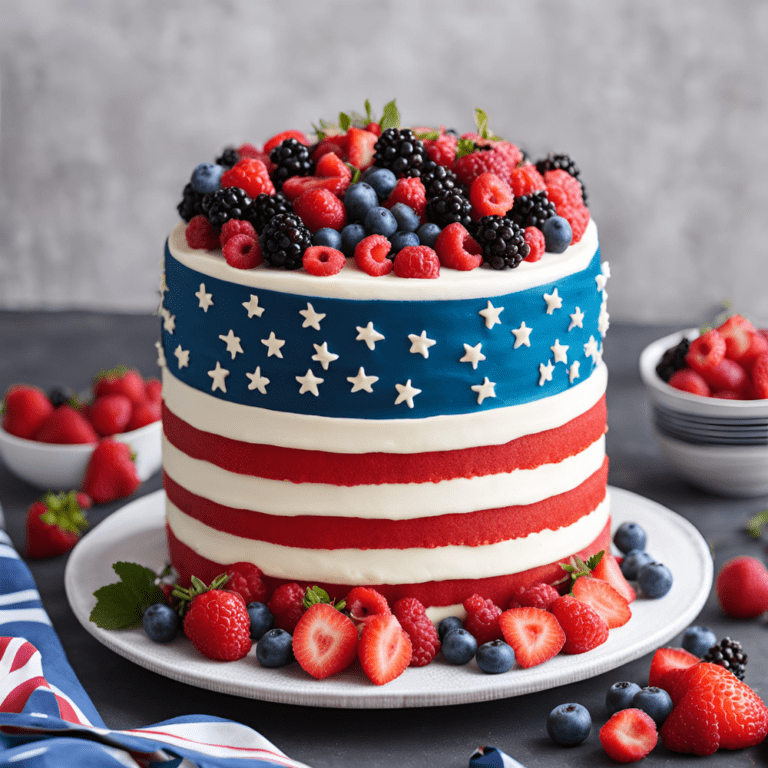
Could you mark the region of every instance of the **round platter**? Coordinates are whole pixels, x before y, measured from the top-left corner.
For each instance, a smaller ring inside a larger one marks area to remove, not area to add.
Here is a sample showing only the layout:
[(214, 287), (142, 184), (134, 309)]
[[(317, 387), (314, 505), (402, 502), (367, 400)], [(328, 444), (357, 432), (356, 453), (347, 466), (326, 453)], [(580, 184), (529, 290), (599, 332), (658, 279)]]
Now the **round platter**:
[(222, 693), (287, 704), (345, 708), (395, 708), (451, 705), (492, 700), (530, 693), (592, 677), (640, 657), (669, 641), (695, 619), (707, 599), (712, 584), (713, 567), (709, 549), (696, 528), (682, 517), (659, 504), (622, 489), (609, 488), (613, 526), (629, 520), (639, 522), (649, 533), (649, 552), (672, 569), (675, 580), (672, 590), (662, 600), (639, 599), (632, 603), (633, 618), (623, 627), (611, 630), (608, 641), (589, 653), (573, 656), (561, 654), (542, 665), (525, 670), (516, 667), (503, 675), (485, 675), (473, 662), (463, 667), (450, 666), (439, 657), (427, 667), (407, 669), (401, 677), (381, 687), (370, 684), (357, 663), (343, 673), (318, 682), (294, 663), (282, 669), (264, 669), (256, 662), (254, 649), (241, 661), (224, 663), (204, 659), (183, 636), (164, 646), (151, 642), (141, 630), (104, 631), (88, 620), (95, 602), (93, 591), (118, 579), (110, 566), (119, 560), (134, 561), (160, 572), (168, 558), (164, 527), (165, 499), (163, 490), (135, 500), (109, 516), (80, 541), (69, 557), (65, 575), (66, 594), (75, 615), (88, 632), (110, 649), (141, 666), (181, 682)]

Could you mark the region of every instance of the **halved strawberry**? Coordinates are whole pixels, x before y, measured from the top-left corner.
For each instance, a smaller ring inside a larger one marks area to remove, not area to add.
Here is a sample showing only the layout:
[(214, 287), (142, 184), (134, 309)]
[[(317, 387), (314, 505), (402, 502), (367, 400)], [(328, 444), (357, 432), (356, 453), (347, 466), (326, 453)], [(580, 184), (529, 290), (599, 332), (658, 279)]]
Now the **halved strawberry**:
[(282, 191), (289, 200), (293, 201), (306, 191), (310, 189), (322, 188), (330, 191), (341, 198), (349, 185), (349, 179), (342, 177), (329, 177), (329, 178), (310, 176), (294, 176), (287, 179), (283, 184)]
[(346, 157), (347, 151), (347, 135), (335, 135), (333, 136), (327, 136), (319, 142), (312, 154), (312, 160), (317, 163), (323, 157), (327, 154), (332, 154), (336, 155), (340, 158)]
[(630, 708), (615, 713), (599, 731), (599, 738), (604, 750), (608, 756), (617, 761), (624, 763), (637, 761), (649, 754), (658, 742), (658, 733), (655, 723), (651, 717), (640, 709)]
[(563, 648), (566, 638), (565, 633), (552, 613), (543, 609), (531, 607), (520, 607), (504, 611), (498, 619), (505, 641), (514, 649), (516, 662), (524, 669), (543, 663), (556, 655)]
[(745, 318), (737, 313), (729, 318), (716, 329), (725, 340), (726, 346), (726, 357), (731, 360), (738, 361), (747, 353), (752, 343), (752, 338), (756, 331), (755, 327)]
[(318, 176), (325, 178), (338, 178), (351, 179), (351, 172), (349, 168), (339, 156), (333, 153), (329, 153), (320, 158), (316, 165), (316, 172)]
[(582, 576), (575, 581), (572, 588), (573, 596), (577, 599), (593, 608), (603, 619), (610, 629), (622, 626), (628, 622), (631, 617), (628, 601), (614, 589), (611, 585), (604, 581), (586, 576)]
[(661, 688), (669, 692), (668, 687), (669, 683), (668, 678), (670, 674), (677, 670), (684, 670), (700, 662), (698, 657), (682, 648), (662, 647), (655, 652), (651, 663), (649, 674), (649, 686)]
[(620, 564), (616, 557), (606, 552), (592, 571), (591, 575), (608, 583), (629, 603), (636, 599), (636, 593), (621, 572)]
[(375, 151), (375, 145), (378, 139), (375, 133), (352, 126), (348, 129), (347, 136), (347, 147), (348, 161), (355, 167), (362, 171), (370, 167), (373, 163)]
[(410, 663), (412, 652), (412, 646), (407, 634), (393, 615), (379, 615), (370, 618), (364, 625), (358, 648), (358, 655), (364, 673), (375, 685), (382, 685), (396, 678), (403, 673)]
[(357, 656), (358, 634), (353, 621), (328, 603), (318, 603), (309, 607), (299, 620), (293, 634), (293, 651), (296, 659), (303, 669), (318, 680), (342, 671), (350, 666)]
[(371, 588), (359, 586), (353, 588), (349, 593), (345, 601), (347, 611), (354, 622), (358, 624), (364, 624), (371, 618), (376, 615), (386, 615), (392, 613), (386, 599), (381, 593)]

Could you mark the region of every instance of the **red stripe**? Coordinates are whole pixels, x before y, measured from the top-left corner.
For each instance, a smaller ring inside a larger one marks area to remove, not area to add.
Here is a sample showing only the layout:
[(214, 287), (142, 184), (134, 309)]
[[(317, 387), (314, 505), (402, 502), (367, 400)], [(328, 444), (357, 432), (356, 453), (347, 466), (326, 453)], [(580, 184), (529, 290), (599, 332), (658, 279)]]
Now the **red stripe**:
[(79, 715), (68, 701), (58, 694), (54, 693), (59, 709), (61, 718), (65, 721), (80, 724), (87, 724), (87, 722), (80, 719)]
[(10, 637), (0, 637), (0, 658), (5, 655), (6, 650), (14, 638)]
[(22, 667), (38, 652), (35, 646), (28, 642), (26, 642), (17, 650), (11, 666), (9, 672), (13, 672)]
[(439, 451), (409, 454), (377, 453), (351, 454), (288, 448), (244, 442), (198, 430), (177, 416), (164, 403), (162, 416), (164, 433), (171, 444), (192, 458), (209, 462), (231, 472), (297, 483), (319, 483), (347, 486), (384, 483), (433, 482), (452, 478), (481, 476), (537, 467), (542, 464), (559, 462), (584, 450), (604, 434), (606, 422), (606, 406), (604, 395), (592, 408), (560, 427), (516, 439), (504, 444), (449, 451)]
[(573, 523), (596, 508), (605, 496), (608, 470), (607, 457), (601, 468), (573, 490), (531, 504), (403, 520), (374, 519), (304, 515), (284, 516), (228, 507), (195, 495), (164, 474), (164, 486), (169, 500), (186, 514), (214, 529), (243, 538), (300, 548), (325, 549), (359, 548), (363, 549), (431, 547), (453, 545), (477, 546), (520, 537), (547, 528), (556, 529)]
[(20, 713), (23, 709), (27, 701), (34, 691), (40, 688), (50, 690), (46, 680), (43, 676), (36, 676), (23, 681), (10, 692), (0, 705), (0, 712), (7, 712)]
[[(417, 598), (426, 606), (441, 606), (461, 603), (468, 597), (476, 593), (506, 609), (515, 589), (539, 582), (553, 583), (564, 576), (558, 561), (511, 575), (480, 579), (463, 579), (400, 585), (362, 585), (354, 584), (302, 583), (302, 586), (318, 585), (325, 589), (335, 599), (345, 598), (352, 586), (370, 586), (381, 592), (391, 604), (401, 597), (408, 596)], [(226, 570), (229, 564), (216, 563), (201, 556), (178, 540), (166, 525), (172, 565), (178, 570), (181, 584), (188, 585), (193, 574), (207, 583)], [(608, 550), (610, 546), (610, 518), (603, 530), (589, 546), (575, 553), (584, 559), (601, 550)], [(266, 577), (270, 590), (289, 580)]]

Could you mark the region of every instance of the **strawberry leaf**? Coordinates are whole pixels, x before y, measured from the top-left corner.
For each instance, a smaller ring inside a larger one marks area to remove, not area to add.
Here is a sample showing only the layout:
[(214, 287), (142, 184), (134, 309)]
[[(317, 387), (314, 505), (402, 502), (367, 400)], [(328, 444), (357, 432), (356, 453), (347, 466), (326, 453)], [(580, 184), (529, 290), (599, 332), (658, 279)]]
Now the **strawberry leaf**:
[(394, 99), (384, 106), (383, 111), (383, 115), (379, 124), (382, 131), (386, 130), (389, 128), (399, 128), (400, 124), (400, 115)]
[(456, 158), (457, 160), (465, 156), (470, 154), (475, 151), (475, 144), (473, 140), (469, 139), (459, 139), (457, 143), (456, 152)]
[(323, 589), (317, 586), (307, 588), (303, 601), (304, 607), (308, 609), (313, 605), (323, 603), (331, 605), (341, 612), (345, 606), (345, 600), (337, 602), (331, 599), (328, 593)]
[(366, 124), (371, 123), (373, 120), (372, 116), (370, 100), (366, 98), (364, 105), (366, 113), (365, 116)]
[(434, 140), (438, 139), (440, 135), (439, 131), (435, 130), (419, 134), (415, 134), (417, 139), (424, 140)]
[(340, 111), (339, 115), (338, 124), (342, 131), (346, 132), (352, 124), (352, 120), (350, 116)]
[(166, 602), (163, 593), (155, 583), (156, 574), (150, 569), (135, 563), (125, 562), (117, 562), (112, 566), (121, 580), (98, 589), (94, 592), (97, 602), (90, 615), (90, 620), (103, 629), (119, 629), (136, 628), (140, 626), (144, 611), (152, 604)]

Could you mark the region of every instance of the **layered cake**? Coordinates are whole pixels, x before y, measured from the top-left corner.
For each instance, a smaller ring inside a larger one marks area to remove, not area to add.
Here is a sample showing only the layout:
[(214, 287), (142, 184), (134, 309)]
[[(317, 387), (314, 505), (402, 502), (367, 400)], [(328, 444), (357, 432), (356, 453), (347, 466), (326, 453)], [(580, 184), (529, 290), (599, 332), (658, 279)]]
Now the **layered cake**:
[[(251, 268), (232, 266), (217, 247), (201, 248), (182, 221), (172, 230), (165, 248), (161, 360), (163, 364), (164, 485), (167, 497), (167, 532), (172, 562), (184, 583), (194, 574), (208, 583), (232, 562), (256, 563), (271, 584), (321, 585), (334, 597), (343, 598), (352, 586), (373, 586), (390, 600), (414, 595), (439, 616), (475, 592), (505, 607), (517, 588), (563, 575), (558, 563), (609, 547), (610, 516), (607, 485), (605, 381), (602, 341), (609, 323), (605, 306), (606, 265), (601, 264), (596, 224), (581, 212), (564, 251), (531, 255), (527, 222), (487, 213), (477, 194), (470, 219), (436, 213), (427, 194), (426, 212), (414, 205), (420, 223), (429, 218), (443, 230), (457, 222), (466, 229), (465, 252), (482, 256), (480, 267), (451, 269), (445, 258), (432, 280), (400, 277), (396, 268), (381, 277), (368, 274), (353, 250), (335, 275), (279, 268), (264, 234), (270, 222), (251, 214), (255, 193), (243, 193), (234, 220), (248, 219), (263, 231), (253, 246), (260, 263)], [(569, 170), (543, 168), (540, 174), (520, 156), (512, 161), (503, 142), (471, 133), (475, 154), (506, 156), (506, 164), (489, 165), (519, 199), (546, 199), (548, 183), (554, 184)], [(264, 151), (250, 145), (231, 155), (263, 163), (278, 190), (263, 192), (301, 211), (297, 199), (309, 189), (329, 188), (316, 173), (318, 145), (308, 147), (302, 185), (288, 185), (278, 151), (286, 138)], [(498, 219), (518, 236), (518, 264), (494, 265), (482, 232)], [(349, 127), (332, 151), (346, 161), (344, 140), (353, 130), (374, 134), (373, 151), (358, 167), (375, 163), (394, 170), (380, 150), (377, 126)], [(435, 151), (421, 152), (422, 166), (395, 170), (395, 178), (426, 178), (435, 167)], [(212, 210), (211, 193), (198, 190), (201, 213), (195, 213), (193, 193), (179, 209), (196, 224)], [(470, 200), (476, 178), (463, 179), (451, 157), (441, 178), (458, 177), (453, 192)], [(332, 192), (339, 202), (350, 199), (349, 192), (359, 182), (352, 174)], [(419, 226), (417, 236), (432, 241), (419, 252), (441, 253), (435, 239)], [(439, 138), (414, 139), (412, 134), (389, 129), (430, 150)], [(572, 210), (547, 208), (536, 224)], [(382, 209), (396, 192), (378, 192)], [(529, 169), (524, 188), (515, 169)], [(213, 215), (210, 222), (217, 236), (223, 227)], [(345, 212), (342, 232), (354, 219)], [(222, 158), (223, 183), (227, 184), (227, 166)]]

